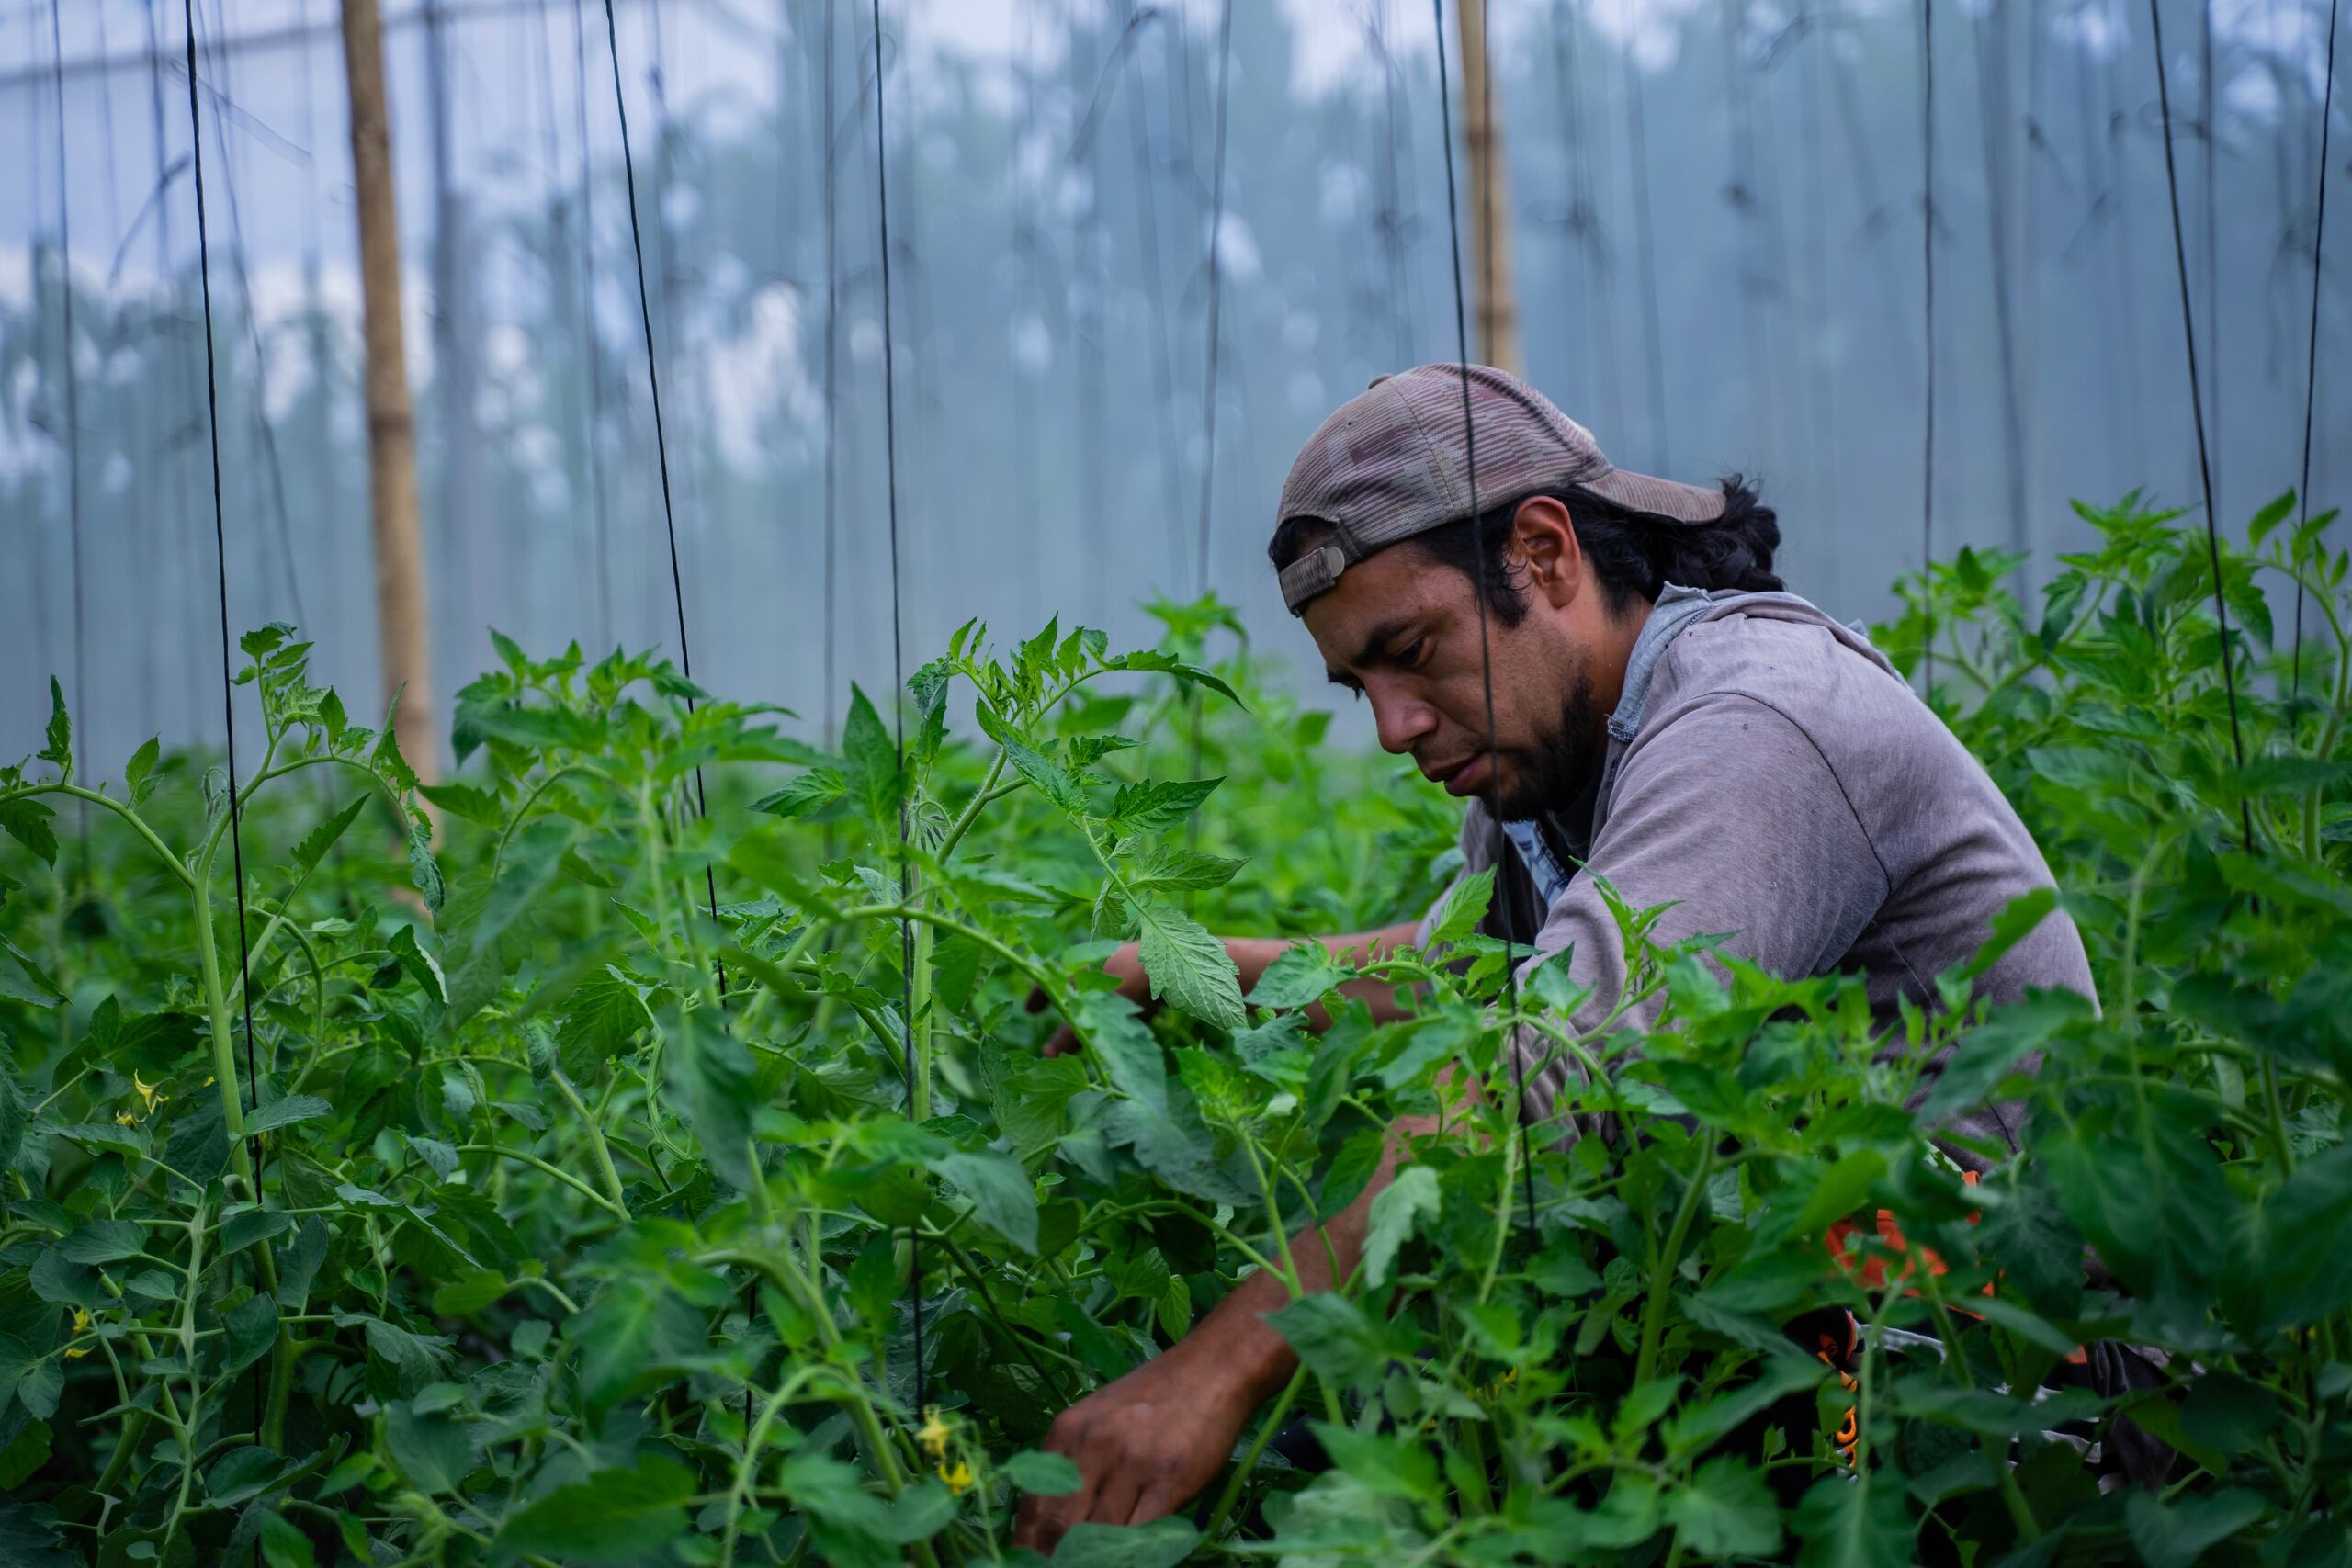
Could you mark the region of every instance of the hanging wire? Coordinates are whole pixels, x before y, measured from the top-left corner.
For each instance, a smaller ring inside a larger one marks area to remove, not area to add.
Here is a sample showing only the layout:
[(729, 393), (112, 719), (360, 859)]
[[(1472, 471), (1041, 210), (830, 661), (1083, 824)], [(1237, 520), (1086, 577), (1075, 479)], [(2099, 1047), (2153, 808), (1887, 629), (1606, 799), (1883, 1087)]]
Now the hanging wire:
[[(193, 178), (196, 204), (217, 576), (222, 712), (225, 725), (226, 799), (232, 844), (248, 1115), (257, 1113), (259, 1082), (256, 1067), (254, 1012), (242, 846), (242, 807), (239, 795), (220, 432), (219, 401), (204, 175), (194, 0), (183, 0)], [(258, 1134), (247, 1141), (253, 1186), (250, 1197), (258, 1204), (262, 1197), (263, 1158)], [(258, 1434), (264, 1422), (264, 1380), (254, 1380), (254, 1430)]]
[(1153, 383), (1171, 539), (1181, 539), (1181, 505), (1176, 481), (1180, 465), (1174, 417), (1173, 371), (1162, 278), (1155, 168), (1149, 132), (1149, 118), (1136, 61), (1141, 50), (1133, 40), (1143, 24), (1163, 14), (1152, 8), (1137, 9), (1133, 0), (1127, 0), (1126, 37), (1130, 41), (1125, 68), (1130, 141), (1135, 169), (1136, 202), (1147, 304), (1150, 318)]
[[(613, 0), (604, 0), (623, 157), (641, 317), (644, 334), (659, 472), (683, 674), (691, 682), (692, 670), (676, 526), (645, 262), (641, 220), (639, 216), (619, 59)], [(715, 930), (718, 927), (714, 869), (705, 864), (707, 904)], [(703, 771), (698, 763), (694, 771), (696, 816), (707, 815)], [(719, 997), (725, 998), (729, 989), (723, 960), (713, 960)], [(690, 716), (696, 707), (691, 694), (685, 700)]]
[[(1233, 0), (1223, 0), (1219, 28), (1219, 71), (1214, 125), (1213, 175), (1208, 246), (1206, 371), (1204, 383), (1204, 462), (1198, 524), (1195, 592), (1202, 595), (1209, 592), (1213, 503), (1217, 434), (1216, 401), (1221, 339), (1221, 240), (1231, 60)], [(1196, 720), (1194, 748), (1196, 766), (1199, 749)]]
[(821, 134), (826, 293), (822, 390), (824, 422), (823, 467), (822, 616), (822, 736), (831, 745), (837, 728), (837, 677), (838, 637), (836, 602), (838, 474), (837, 455), (838, 425), (837, 371), (839, 279), (836, 116), (835, 25), (836, 6), (824, 5)]
[(1665, 473), (1673, 471), (1667, 416), (1662, 321), (1658, 293), (1656, 240), (1649, 190), (1650, 179), (1642, 74), (1631, 48), (1620, 51), (1628, 120), (1629, 182), (1634, 197), (1643, 315), (1644, 343), (1648, 365), (1647, 386), (1655, 471)]
[[(230, 224), (230, 259), (236, 279), (254, 360), (254, 422), (263, 457), (263, 472), (269, 487), (277, 535), (278, 556), (291, 614), (298, 626), (309, 626), (294, 562), (293, 537), (283, 472), (268, 408), (267, 355), (262, 339), (247, 256), (247, 248), (233, 170), (233, 156), (223, 117), (216, 114), (213, 125), (215, 143), (228, 177), (223, 185)], [(226, 0), (215, 6), (214, 43), (209, 48), (215, 79), (211, 91), (218, 101), (234, 107), (231, 86), (229, 20)], [(306, 164), (310, 159), (310, 148), (301, 149)], [(324, 775), (316, 775), (323, 789)]]
[[(2317, 210), (2312, 252), (2312, 290), (2307, 356), (2307, 380), (2299, 487), (2299, 529), (2308, 522), (2324, 250), (2329, 148), (2339, 0), (2329, 0), (2328, 43), (2321, 118), (2322, 131), (2317, 166), (2318, 179)], [(2290, 697), (2299, 696), (2305, 588), (2298, 577), (2294, 612), (2294, 634)]]
[[(62, 39), (61, 0), (50, 0), (52, 81), (57, 116), (55, 164), (59, 191), (60, 254), (67, 486), (72, 593), (71, 622), (75, 715), (87, 724), (83, 508), (80, 478), (81, 425), (75, 343), (74, 290), (71, 216), (71, 188), (68, 177), (65, 98)], [(80, 864), (77, 880), (87, 881), (89, 854), (87, 811), (76, 814)]]
[[(890, 588), (894, 722), (898, 757), (899, 890), (902, 905), (911, 897), (909, 854), (910, 823), (904, 731), (904, 690), (892, 311), (884, 57), (879, 0), (870, 0), (874, 64), (874, 91), (884, 368), (886, 484)], [(911, 918), (902, 911), (900, 917), (902, 1050), (910, 1115), (926, 1108), (916, 1105), (918, 1080), (912, 1012), (914, 940)], [(924, 1404), (925, 1371), (922, 1341), (922, 1277), (919, 1231), (909, 1224), (914, 1405), (919, 1411)]]
[(1924, 403), (1922, 464), (1922, 575), (1923, 637), (1922, 695), (1933, 707), (1935, 626), (1933, 594), (1937, 361), (1935, 238), (1939, 217), (1936, 208), (1934, 0), (1922, 0), (1921, 25), (1923, 215), (1922, 241), (1924, 365)]
[(579, 251), (581, 351), (586, 385), (589, 471), (596, 590), (598, 646), (611, 645), (615, 640), (611, 599), (609, 532), (598, 438), (604, 426), (602, 356), (595, 325), (594, 254), (595, 232), (592, 153), (587, 103), (588, 91), (585, 0), (574, 0), (577, 127), (582, 220)]
[[(2196, 334), (2183, 230), (2159, 0), (2148, 0), (2155, 62), (2168, 195), (2187, 366), (2219, 637), (2222, 667), (2234, 762), (2242, 772), (2246, 761), (2238, 713), (2229, 619), (2225, 601), (2203, 400), (2199, 380)], [(2241, 790), (2239, 801), (2243, 843), (2248, 855), (2255, 852), (2249, 803)]]
[[(1472, 408), (1466, 305), (1445, 37), (1444, 0), (1432, 0), (1444, 158), (1457, 355), (1464, 424), (1464, 468), (1476, 556), (1479, 564), (1476, 595), (1483, 691), (1489, 766), (1487, 800), (1493, 834), (1492, 858), (1498, 895), (1503, 882), (1505, 837), (1503, 833), (1498, 746), (1494, 702), (1486, 567), (1485, 525), (1476, 491), (1475, 425)], [(1532, 1234), (1536, 1225), (1533, 1173), (1529, 1157), (1524, 1110), (1524, 1065), (1514, 1043), (1506, 1050), (1511, 1063), (1528, 1227)], [(1517, 1010), (1516, 964), (1506, 961), (1504, 977), (1507, 1011)], [(1490, 92), (1491, 64), (1487, 61), (1481, 77)], [(1490, 182), (1482, 180), (1481, 201)]]

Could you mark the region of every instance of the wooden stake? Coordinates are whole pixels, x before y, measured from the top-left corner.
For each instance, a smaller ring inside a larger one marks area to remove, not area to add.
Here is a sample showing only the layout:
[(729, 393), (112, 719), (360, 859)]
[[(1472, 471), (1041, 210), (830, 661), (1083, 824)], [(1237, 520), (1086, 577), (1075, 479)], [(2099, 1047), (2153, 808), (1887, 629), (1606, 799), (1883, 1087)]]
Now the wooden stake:
[(1510, 207), (1504, 162), (1500, 105), (1487, 69), (1485, 0), (1460, 0), (1456, 7), (1464, 93), (1463, 120), (1470, 178), (1478, 353), (1483, 362), (1517, 376), (1524, 372), (1510, 242)]
[(439, 755), (432, 726), (433, 698), (412, 403), (406, 378), (401, 290), (400, 245), (390, 155), (380, 19), (377, 0), (341, 0), (362, 276), (371, 501), (380, 654), (385, 694), (401, 692), (395, 730), (401, 753), (424, 783), (437, 781)]

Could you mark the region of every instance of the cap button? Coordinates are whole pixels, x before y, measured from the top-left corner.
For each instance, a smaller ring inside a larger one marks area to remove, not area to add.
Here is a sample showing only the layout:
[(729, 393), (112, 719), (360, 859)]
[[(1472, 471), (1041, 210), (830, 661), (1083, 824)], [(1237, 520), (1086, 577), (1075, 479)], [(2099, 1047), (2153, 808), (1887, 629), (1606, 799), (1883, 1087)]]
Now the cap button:
[(1367, 384), (1367, 390), (1371, 389), (1392, 378), (1392, 373), (1382, 373), (1374, 377)]

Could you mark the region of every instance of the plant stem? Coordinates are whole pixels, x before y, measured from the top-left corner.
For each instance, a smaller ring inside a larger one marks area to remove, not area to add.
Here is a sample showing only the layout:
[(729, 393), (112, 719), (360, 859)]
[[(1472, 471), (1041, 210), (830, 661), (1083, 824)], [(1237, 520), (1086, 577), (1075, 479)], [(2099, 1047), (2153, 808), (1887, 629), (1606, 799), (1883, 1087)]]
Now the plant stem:
[(1287, 1415), (1304, 1385), (1308, 1371), (1302, 1361), (1282, 1391), (1261, 1425), (1258, 1435), (1232, 1474), (1202, 1533), (1202, 1540), (1215, 1542), (1259, 1458)]

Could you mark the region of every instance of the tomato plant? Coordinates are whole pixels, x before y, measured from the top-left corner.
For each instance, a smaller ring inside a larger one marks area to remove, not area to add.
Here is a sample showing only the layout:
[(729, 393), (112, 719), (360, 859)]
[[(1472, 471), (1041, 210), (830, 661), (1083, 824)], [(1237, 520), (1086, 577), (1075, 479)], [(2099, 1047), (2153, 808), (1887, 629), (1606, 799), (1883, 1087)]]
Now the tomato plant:
[[(2026, 614), (2000, 557), (1967, 552), (1902, 585), (1908, 613), (1876, 635), (1906, 665), (1935, 637), (1941, 709), (2033, 826), (2093, 955), (2101, 1003), (2052, 994), (1987, 1015), (1956, 970), (1883, 1041), (1852, 977), (1781, 978), (1649, 935), (1648, 911), (1620, 908), (1635, 993), (1668, 998), (1654, 1032), (1560, 1027), (1574, 985), (1555, 961), (1509, 990), (1476, 878), (1444, 893), (1430, 947), (1359, 964), (1302, 943), (1245, 997), (1213, 931), (1361, 930), (1425, 908), (1453, 881), (1445, 804), (1385, 763), (1334, 749), (1213, 604), (1162, 604), (1163, 643), (1122, 654), (1084, 628), (1000, 646), (970, 626), (886, 702), (854, 694), (840, 737), (698, 690), (654, 654), (502, 656), (455, 704), (458, 781), (423, 791), (382, 728), (353, 726), (287, 626), (243, 640), (266, 753), (232, 803), (222, 769), (151, 744), (96, 784), (61, 701), (38, 755), (0, 772), (0, 1019), (8, 1049), (0, 1085), (0, 1546), (34, 1564), (1006, 1562), (1015, 1495), (1068, 1489), (1074, 1467), (1035, 1446), (1059, 1408), (1164, 1348), (1250, 1269), (1295, 1277), (1291, 1238), (1361, 1194), (1398, 1116), (1444, 1118), (1374, 1204), (1367, 1259), (1342, 1292), (1301, 1295), (1273, 1319), (1304, 1364), (1207, 1494), (1175, 1517), (1131, 1529), (1080, 1526), (1057, 1561), (1170, 1564), (1195, 1556), (1438, 1562), (2336, 1561), (2352, 1452), (2352, 1156), (2340, 1138), (2347, 998), (2346, 556), (2273, 506), (2221, 561), (2235, 639), (2232, 704), (2203, 536), (2127, 500)], [(1520, 1136), (1499, 1042), (1522, 1026), (1602, 1066), (1580, 1099), (1622, 1129), (1559, 1150)], [(1989, 1096), (2027, 1103), (2026, 1153), (1968, 1182), (1931, 1136), (1942, 1111)], [(1164, 1007), (1147, 1021), (1098, 968), (1117, 940), (1138, 939)], [(1411, 1017), (1381, 1024), (1338, 987), (1363, 977), (1416, 993)], [(2308, 618), (2290, 666), (2262, 590), (2301, 583)], [(2066, 1366), (2136, 1346), (2132, 1377), (2086, 1387)], [(2116, 1448), (2143, 1455), (2154, 1486), (2100, 1484)], [(1864, 1330), (1830, 1356), (1811, 1325), (1847, 1311)], [(2029, 900), (1987, 933), (1989, 954), (2048, 910)], [(1038, 1053), (1061, 1021), (1085, 1049)]]

